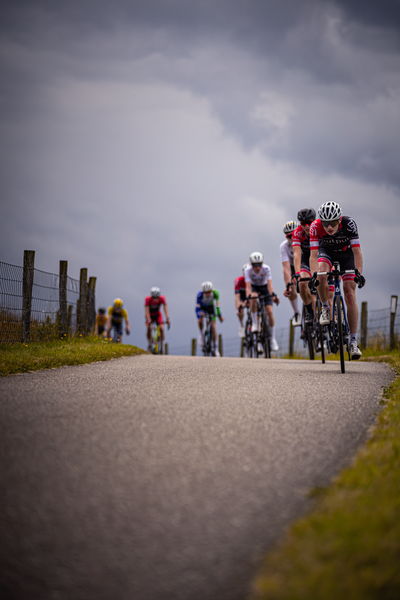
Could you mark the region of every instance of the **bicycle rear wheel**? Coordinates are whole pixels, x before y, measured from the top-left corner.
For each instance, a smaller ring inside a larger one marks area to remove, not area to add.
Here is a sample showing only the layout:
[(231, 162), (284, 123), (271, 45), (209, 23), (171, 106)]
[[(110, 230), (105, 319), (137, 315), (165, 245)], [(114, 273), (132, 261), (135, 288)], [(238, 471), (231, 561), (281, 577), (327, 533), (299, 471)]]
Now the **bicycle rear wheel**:
[(340, 355), (341, 371), (343, 373), (345, 373), (344, 347), (343, 332), (342, 313), (342, 309), (341, 300), (340, 296), (335, 296), (335, 302), (334, 306), (336, 323), (335, 324), (337, 328), (339, 348)]

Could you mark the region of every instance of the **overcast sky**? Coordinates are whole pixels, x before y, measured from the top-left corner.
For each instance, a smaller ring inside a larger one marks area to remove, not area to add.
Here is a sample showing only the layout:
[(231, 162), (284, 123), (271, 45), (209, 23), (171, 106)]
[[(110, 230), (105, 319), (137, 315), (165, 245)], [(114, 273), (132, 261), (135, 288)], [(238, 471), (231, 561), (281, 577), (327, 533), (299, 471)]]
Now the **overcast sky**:
[(399, 243), (400, 200), (400, 0), (196, 0), (71, 0), (67, 2), (15, 0), (0, 7), (1, 196), (2, 205), (0, 261), (21, 265), (24, 249), (36, 250), (36, 268), (58, 274), (60, 260), (68, 260), (70, 276), (78, 279), (81, 266), (97, 277), (97, 305), (109, 305), (115, 296), (122, 297), (130, 317), (133, 333), (126, 341), (145, 347), (143, 299), (156, 284), (167, 297), (172, 323), (168, 338), (171, 348), (190, 343), (197, 333), (194, 305), (201, 281), (210, 279), (221, 293), (221, 307), (227, 321), (217, 329), (227, 337), (237, 336), (233, 283), (251, 252), (261, 250), (272, 270), (273, 285), (283, 300), (275, 312), (278, 327), (286, 327), (292, 312), (288, 301), (282, 297), (283, 281), (279, 250), (283, 225), (305, 206), (317, 208), (327, 200), (337, 201), (358, 224), (365, 265), (366, 287), (357, 293), (358, 301), (368, 301), (369, 309), (389, 307), (391, 294), (400, 293)]

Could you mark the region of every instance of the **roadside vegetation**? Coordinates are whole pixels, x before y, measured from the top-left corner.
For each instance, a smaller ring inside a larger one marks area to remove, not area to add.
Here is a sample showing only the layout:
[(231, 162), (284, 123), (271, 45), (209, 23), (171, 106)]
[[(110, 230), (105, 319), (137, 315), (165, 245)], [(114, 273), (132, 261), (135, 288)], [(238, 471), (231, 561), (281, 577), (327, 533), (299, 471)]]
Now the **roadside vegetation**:
[(328, 488), (311, 490), (310, 495), (315, 505), (310, 513), (296, 522), (289, 528), (283, 541), (266, 556), (262, 567), (253, 585), (253, 591), (248, 600), (335, 600), (339, 598), (355, 600), (392, 600), (400, 598), (400, 359), (400, 350), (388, 351), (382, 348), (373, 348), (363, 351), (363, 359), (387, 361), (397, 373), (397, 379), (384, 391), (382, 401), (383, 409), (379, 414), (373, 435), (356, 457), (351, 466), (343, 471)]
[(132, 356), (147, 353), (136, 346), (125, 344), (116, 344), (108, 340), (98, 339), (94, 337), (87, 337), (47, 342), (35, 342), (8, 344), (0, 344), (0, 376), (6, 376), (18, 373), (24, 373), (42, 369), (57, 368), (62, 366), (77, 365), (93, 362), (109, 360), (125, 356)]

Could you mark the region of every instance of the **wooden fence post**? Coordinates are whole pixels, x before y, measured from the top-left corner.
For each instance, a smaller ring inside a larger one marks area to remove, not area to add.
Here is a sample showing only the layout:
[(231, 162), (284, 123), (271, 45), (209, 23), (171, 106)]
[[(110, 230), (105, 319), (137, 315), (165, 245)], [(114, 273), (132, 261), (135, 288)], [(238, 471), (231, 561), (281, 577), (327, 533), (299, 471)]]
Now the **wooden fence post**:
[(95, 290), (97, 277), (90, 277), (89, 280), (89, 286), (88, 284), (89, 289), (88, 306), (87, 329), (87, 333), (93, 335), (94, 333), (96, 315), (95, 300)]
[(220, 356), (221, 357), (223, 357), (223, 341), (222, 334), (219, 334), (218, 337), (218, 348)]
[(366, 349), (367, 345), (367, 340), (368, 330), (367, 332), (368, 324), (368, 307), (367, 302), (362, 302), (361, 309), (361, 335), (360, 346), (362, 350)]
[(394, 329), (396, 313), (397, 309), (398, 297), (397, 295), (392, 295), (391, 298), (391, 304), (390, 325), (390, 349), (394, 349), (395, 347), (395, 340)]
[(67, 333), (67, 279), (68, 261), (60, 261), (59, 274), (59, 333), (61, 338), (66, 337)]
[(241, 344), (240, 357), (244, 358), (244, 338), (241, 338)]
[(292, 322), (292, 319), (290, 319), (290, 324), (289, 343), (289, 357), (293, 357), (294, 355), (294, 329), (295, 329)]
[(192, 347), (191, 354), (192, 356), (196, 356), (196, 340), (194, 337), (192, 340)]
[(85, 336), (87, 331), (87, 300), (88, 296), (87, 275), (87, 268), (81, 268), (80, 273), (80, 291), (78, 309), (77, 313), (78, 321), (78, 333), (83, 336)]
[(168, 343), (166, 342), (164, 346), (164, 351), (165, 355), (168, 355)]
[(29, 341), (30, 333), (31, 314), (32, 296), (34, 273), (34, 267), (35, 251), (24, 250), (23, 278), (23, 288), (22, 311), (22, 320), (21, 339), (22, 343)]

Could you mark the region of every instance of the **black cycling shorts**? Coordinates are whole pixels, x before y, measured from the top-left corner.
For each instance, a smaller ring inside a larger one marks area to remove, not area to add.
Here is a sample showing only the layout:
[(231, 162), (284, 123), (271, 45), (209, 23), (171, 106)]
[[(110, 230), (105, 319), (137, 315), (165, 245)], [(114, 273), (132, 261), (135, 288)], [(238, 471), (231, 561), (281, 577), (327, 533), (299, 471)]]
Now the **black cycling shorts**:
[(255, 285), (251, 285), (253, 293), (254, 292), (256, 292), (260, 295), (264, 297), (265, 305), (273, 305), (273, 302), (271, 294), (269, 293), (267, 284), (261, 286)]
[[(339, 270), (351, 270), (355, 268), (353, 251), (352, 253), (351, 247), (345, 251), (340, 252), (336, 252), (322, 248), (320, 248), (318, 254), (318, 262), (327, 262), (330, 266), (331, 270), (335, 261), (339, 262)], [(343, 275), (343, 280), (350, 279), (354, 279), (355, 275), (349, 275)]]

